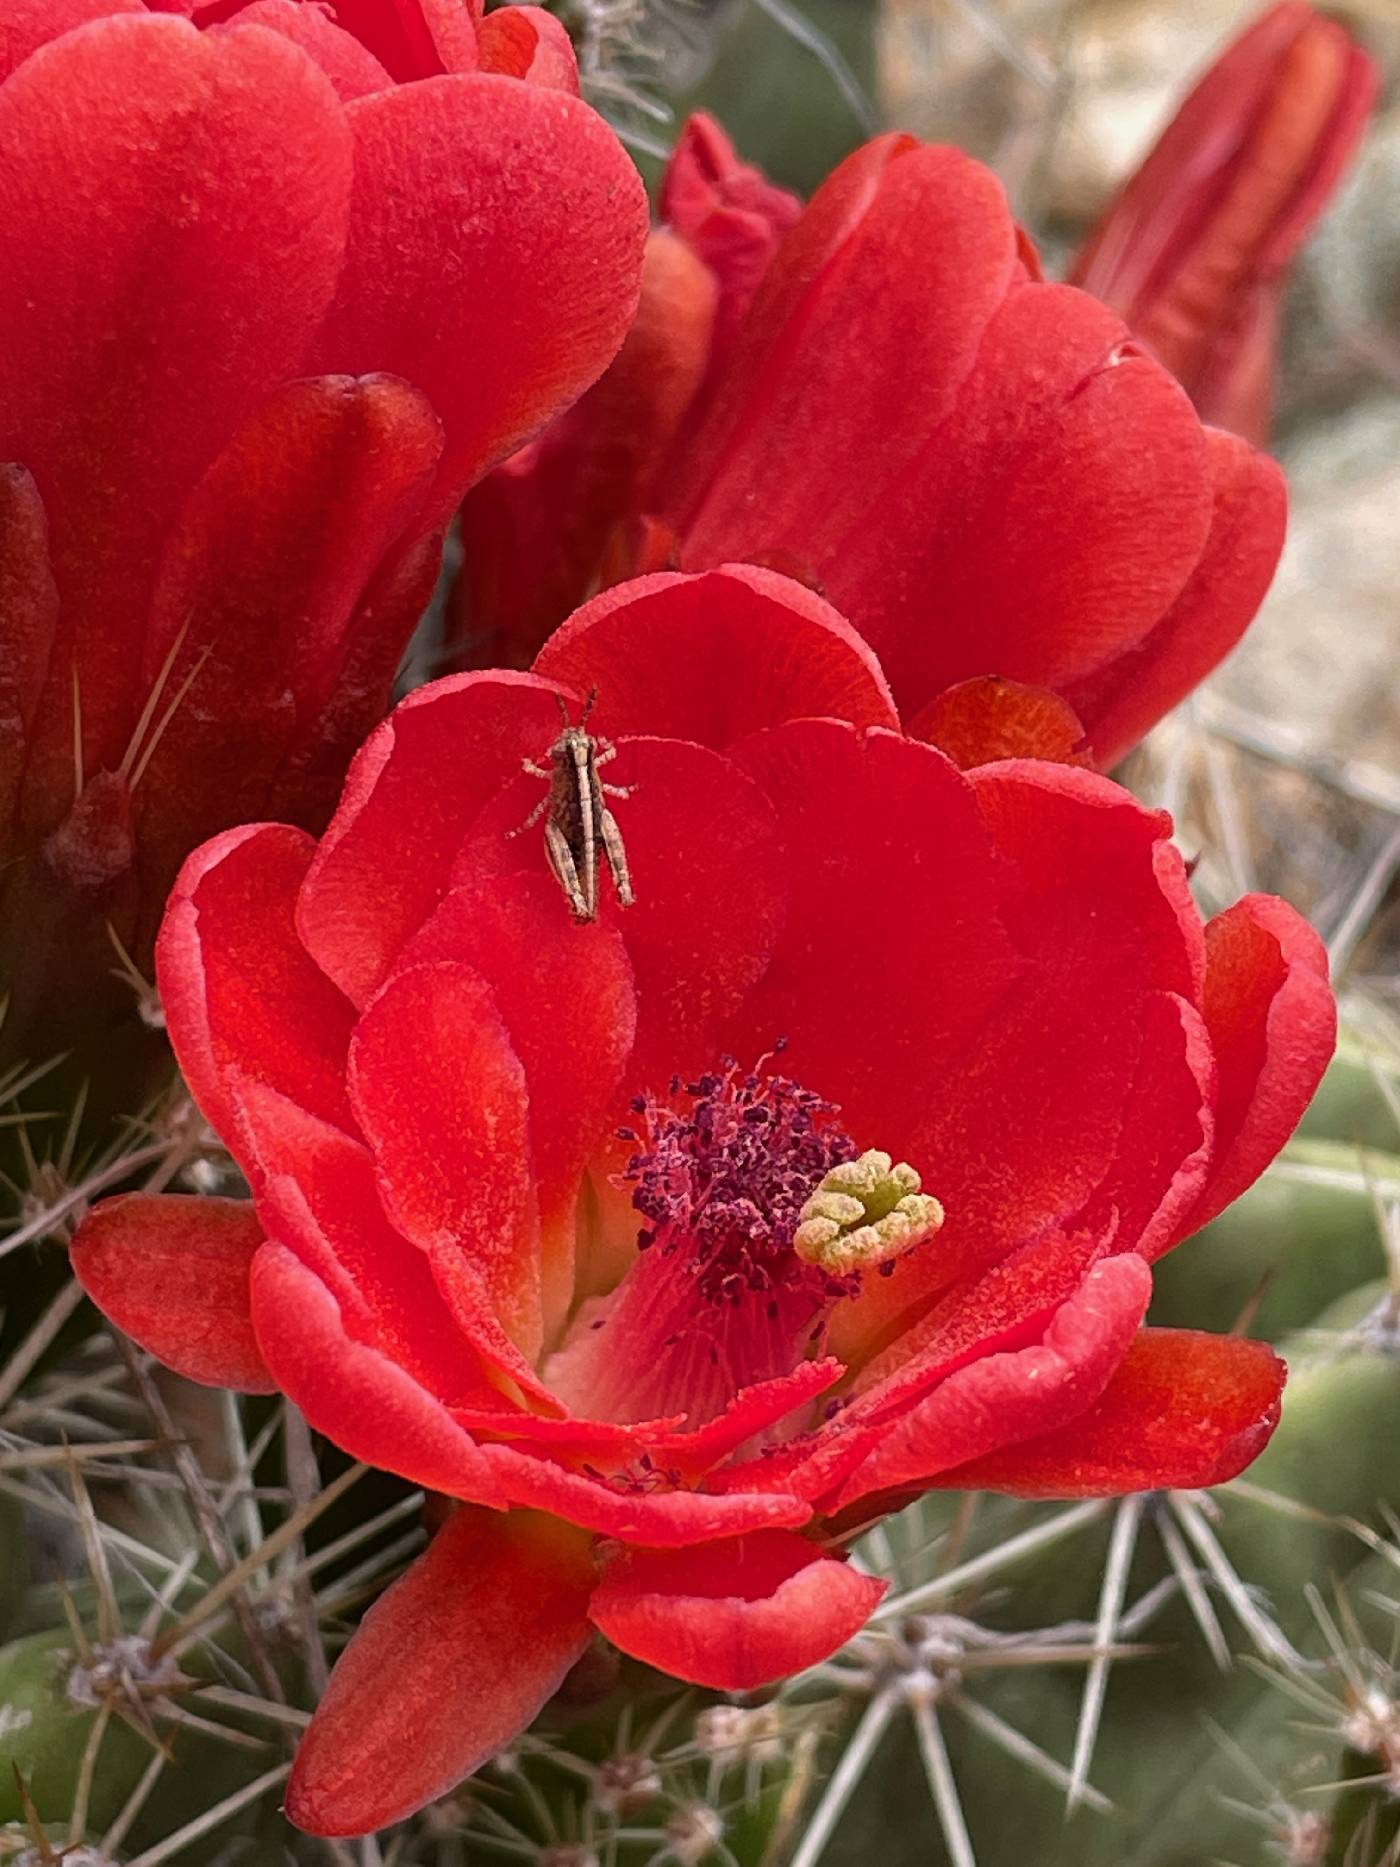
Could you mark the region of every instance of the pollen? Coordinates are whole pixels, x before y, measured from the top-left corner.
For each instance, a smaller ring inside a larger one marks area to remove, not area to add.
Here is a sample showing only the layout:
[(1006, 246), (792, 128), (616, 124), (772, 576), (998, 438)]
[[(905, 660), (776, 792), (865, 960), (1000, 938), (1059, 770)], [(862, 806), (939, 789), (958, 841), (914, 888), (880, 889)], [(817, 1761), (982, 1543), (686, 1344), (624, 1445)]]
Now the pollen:
[(806, 1262), (837, 1278), (888, 1265), (938, 1231), (945, 1220), (940, 1201), (922, 1192), (920, 1176), (908, 1163), (894, 1164), (889, 1154), (873, 1149), (831, 1167), (802, 1207), (793, 1240), (794, 1251)]

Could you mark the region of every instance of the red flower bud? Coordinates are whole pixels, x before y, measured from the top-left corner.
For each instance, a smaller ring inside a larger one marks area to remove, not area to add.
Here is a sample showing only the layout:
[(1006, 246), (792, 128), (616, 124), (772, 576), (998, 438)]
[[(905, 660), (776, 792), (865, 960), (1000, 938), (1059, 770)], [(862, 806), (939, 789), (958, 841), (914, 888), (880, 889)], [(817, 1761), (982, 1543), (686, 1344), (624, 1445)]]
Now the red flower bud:
[(1204, 419), (1262, 443), (1269, 429), (1280, 298), (1289, 267), (1347, 168), (1373, 105), (1377, 84), (1376, 66), (1340, 25), (1297, 0), (1285, 0), (1263, 14), (1209, 67), (1139, 168), (1110, 203), (1074, 266), (1072, 281), (1114, 307), (1144, 344), (1187, 388)]

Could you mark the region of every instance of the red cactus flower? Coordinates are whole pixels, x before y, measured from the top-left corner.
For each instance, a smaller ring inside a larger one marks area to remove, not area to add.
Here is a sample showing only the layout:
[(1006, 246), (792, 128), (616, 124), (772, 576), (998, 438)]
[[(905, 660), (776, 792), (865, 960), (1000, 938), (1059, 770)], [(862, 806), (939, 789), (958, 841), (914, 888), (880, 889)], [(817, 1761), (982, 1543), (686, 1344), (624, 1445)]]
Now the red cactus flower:
[[(777, 248), (717, 370), (709, 370), (705, 331), (716, 286), (691, 249), (652, 264), (653, 312), (619, 368), (565, 426), (481, 487), (465, 506), (462, 605), (470, 638), (524, 665), (569, 604), (629, 569), (703, 569), (741, 559), (783, 570), (820, 590), (855, 624), (881, 658), (908, 729), (919, 735), (948, 687), (989, 675), (1052, 690), (1078, 714), (1084, 753), (1107, 766), (1222, 659), (1256, 612), (1281, 550), (1285, 499), (1278, 469), (1235, 437), (1204, 429), (1180, 386), (1138, 348), (1121, 319), (1087, 294), (1045, 281), (992, 173), (961, 153), (893, 134), (872, 142), (836, 169)], [(584, 511), (568, 561), (538, 572), (532, 541), (556, 513)], [(703, 381), (694, 413), (674, 409)], [(663, 198), (688, 199), (678, 181)]]
[(1262, 13), (1207, 70), (1141, 166), (1110, 203), (1070, 276), (1120, 313), (1143, 344), (1185, 384), (1203, 418), (1260, 443), (1267, 435), (1272, 404), (1279, 311), (1288, 268), (1339, 183), (1365, 127), (1378, 88), (1376, 67), (1342, 27), (1297, 0), (1286, 0)]
[[(160, 936), (159, 969), (172, 1038), (193, 1092), (248, 1176), (255, 1204), (136, 1194), (99, 1207), (75, 1240), (76, 1273), (119, 1325), (193, 1379), (287, 1392), (316, 1428), (353, 1454), (462, 1502), (428, 1552), (365, 1618), (310, 1726), (288, 1794), (292, 1819), (319, 1833), (370, 1830), (445, 1790), (528, 1721), (598, 1628), (625, 1651), (689, 1681), (746, 1689), (820, 1659), (863, 1623), (882, 1588), (841, 1560), (854, 1527), (934, 1485), (1065, 1495), (1216, 1483), (1240, 1470), (1272, 1431), (1283, 1369), (1260, 1343), (1142, 1327), (1153, 1260), (1249, 1185), (1292, 1129), (1330, 1053), (1335, 1020), (1319, 941), (1286, 905), (1251, 896), (1203, 928), (1165, 818), (1087, 770), (1016, 758), (963, 773), (931, 746), (900, 737), (887, 684), (860, 636), (811, 592), (768, 571), (733, 567), (699, 577), (662, 574), (598, 597), (550, 641), (533, 672), (457, 675), (417, 691), (366, 742), (323, 839), (271, 823), (221, 834), (186, 863)], [(627, 793), (569, 818), (567, 784), (541, 827), (539, 764), (593, 691), (598, 779)], [(599, 853), (596, 918), (570, 911), (561, 844), (588, 879), (583, 822), (612, 837), (614, 810), (616, 888)]]
[(143, 965), (170, 882), (187, 850), (218, 827), (264, 813), (323, 823), (352, 749), (385, 707), (398, 657), (437, 574), (441, 533), (466, 487), (582, 392), (616, 352), (634, 307), (646, 217), (639, 179), (610, 130), (568, 90), (557, 25), (522, 7), (478, 21), (471, 7), (431, 0), (326, 8), (277, 0), (197, 8), (193, 24), (127, 0), (23, 0), (0, 20), (0, 462), (0, 650), (0, 982), (9, 994), (6, 1049), (32, 1057), (104, 1028), (120, 997), (108, 927)]

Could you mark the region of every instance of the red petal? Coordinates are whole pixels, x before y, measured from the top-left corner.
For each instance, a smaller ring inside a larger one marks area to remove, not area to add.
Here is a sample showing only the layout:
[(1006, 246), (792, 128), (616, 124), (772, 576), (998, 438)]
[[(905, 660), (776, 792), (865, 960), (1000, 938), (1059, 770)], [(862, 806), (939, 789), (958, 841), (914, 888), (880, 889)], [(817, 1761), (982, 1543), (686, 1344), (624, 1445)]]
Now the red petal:
[(811, 1519), (811, 1504), (777, 1484), (769, 1492), (735, 1490), (719, 1493), (681, 1488), (642, 1491), (630, 1474), (615, 1483), (567, 1469), (518, 1445), (491, 1444), (481, 1448), (494, 1484), (510, 1504), (542, 1510), (604, 1536), (656, 1548), (703, 1544), (758, 1529), (801, 1527)]
[(1034, 1239), (986, 1271), (964, 1279), (945, 1292), (921, 1318), (860, 1370), (853, 1384), (852, 1404), (840, 1416), (843, 1427), (853, 1419), (878, 1419), (922, 1396), (958, 1369), (988, 1355), (1024, 1348), (1042, 1339), (1056, 1311), (1073, 1298), (1093, 1264), (1108, 1254), (1115, 1241), (1111, 1225), (1100, 1232), (1074, 1230)]
[(585, 1540), (546, 1519), (514, 1515), (498, 1518), (463, 1509), (449, 1519), (421, 1558), (369, 1610), (335, 1670), (299, 1749), (285, 1802), (289, 1819), (311, 1834), (353, 1837), (395, 1823), (442, 1794), (521, 1733), (588, 1644), (587, 1604), (594, 1577)]
[[(344, 113), (324, 76), (286, 39), (254, 30), (205, 35), (171, 17), (104, 19), (59, 39), (26, 61), (0, 89), (0, 239), (8, 256), (0, 281), (0, 458), (20, 459), (33, 472), (49, 515), (55, 571), (74, 642), (88, 769), (118, 765), (135, 709), (141, 639), (155, 558), (193, 482), (273, 385), (293, 371), (335, 285), (342, 258), (352, 154)], [(72, 668), (65, 652), (48, 701), (54, 737), (71, 744)], [(113, 343), (116, 330), (140, 339)]]
[(846, 1372), (839, 1361), (828, 1357), (803, 1362), (789, 1374), (740, 1389), (723, 1412), (694, 1432), (668, 1434), (659, 1441), (662, 1464), (686, 1472), (701, 1472), (718, 1464), (749, 1441), (808, 1405)]
[(469, 493), (460, 515), (464, 562), (453, 595), (454, 628), (477, 662), (526, 667), (545, 638), (597, 584), (609, 542), (618, 526), (638, 510), (705, 370), (714, 316), (715, 285), (700, 260), (672, 235), (660, 230), (647, 243), (638, 311), (620, 353), (593, 388), (571, 409)]
[[(1212, 64), (1140, 167), (1110, 204), (1075, 267), (1074, 281), (1115, 306), (1189, 389), (1206, 419), (1235, 427), (1230, 411), (1241, 404), (1241, 375), (1258, 367), (1249, 354), (1249, 333), (1257, 304), (1281, 275), (1324, 207), (1354, 150), (1374, 100), (1378, 73), (1341, 25), (1292, 0), (1266, 9)], [(1267, 398), (1256, 409), (1260, 429), (1269, 416)]]
[(748, 735), (788, 719), (827, 716), (898, 730), (898, 717), (878, 663), (856, 631), (831, 607), (801, 585), (770, 571), (734, 564), (698, 577), (661, 573), (615, 587), (586, 604), (550, 638), (535, 661), (535, 673), (584, 693), (599, 692), (591, 722), (605, 735), (647, 734), (697, 742), (721, 750)]
[[(17, 828), (16, 811), (21, 780), (25, 772), (28, 737), (45, 680), (58, 621), (58, 598), (49, 564), (45, 515), (32, 479), (22, 467), (0, 465), (0, 864), (9, 865), (9, 838)], [(67, 782), (63, 795), (71, 796), (72, 765), (71, 748), (59, 782)]]
[(404, 645), (429, 606), (441, 569), (443, 536), (440, 532), (401, 541), (379, 565), (344, 632), (344, 655), (329, 701), (317, 719), (298, 731), (296, 748), (279, 770), (268, 815), (322, 823), (331, 817), (353, 756), (384, 716), (387, 696), (392, 693)]
[[(443, 437), (431, 408), (419, 393), (394, 377), (316, 379), (289, 384), (269, 398), (197, 486), (166, 551), (154, 598), (143, 673), (167, 697), (186, 689), (135, 792), (143, 858), (153, 876), (152, 894), (163, 894), (180, 856), (215, 829), (262, 815), (280, 756), (329, 700), (348, 652), (351, 618), (371, 576), (417, 509), (435, 469)], [(388, 658), (396, 661), (404, 644), (396, 634)], [(363, 627), (353, 652), (364, 653)]]
[[(764, 780), (784, 825), (805, 896), (822, 902), (822, 915), (791, 920), (788, 940), (745, 1014), (762, 1030), (789, 1033), (793, 1071), (841, 1105), (843, 1124), (862, 1145), (879, 1145), (911, 1161), (948, 1215), (936, 1242), (908, 1257), (833, 1318), (832, 1350), (849, 1362), (908, 1323), (937, 1292), (1051, 1228), (1073, 1227), (1120, 1155), (1140, 1154), (1144, 1182), (1156, 1176), (1154, 1144), (1124, 1133), (1124, 1111), (1143, 1055), (1147, 997), (1164, 986), (1193, 997), (1201, 967), (1201, 934), (1179, 856), (1164, 843), (1170, 824), (1095, 774), (1033, 761), (983, 767), (966, 780), (932, 749), (875, 735), (841, 746), (838, 728), (808, 723), (763, 736), (741, 750), (746, 762), (764, 761)], [(1199, 1145), (1200, 1088), (1191, 1071), (1173, 1073), (1183, 1100), (1171, 1132), (1190, 1156)], [(915, 925), (936, 941), (940, 964), (929, 967)], [(877, 993), (846, 990), (848, 979), (880, 981)], [(872, 890), (871, 874), (896, 879)]]
[[(954, 412), (921, 434), (922, 450), (840, 530), (819, 532), (814, 547), (803, 533), (776, 533), (771, 541), (809, 557), (832, 602), (861, 623), (906, 713), (956, 681), (989, 673), (1058, 689), (1141, 640), (1179, 595), (1205, 547), (1213, 504), (1208, 455), (1200, 425), (1184, 393), (1157, 365), (1132, 351), (1124, 326), (1096, 302), (1063, 286), (1022, 285), (992, 320)], [(844, 465), (854, 482), (870, 485), (877, 468), (864, 464), (880, 437), (872, 432), (863, 455), (852, 450)]]
[(832, 1508), (841, 1509), (860, 1499), (929, 1482), (938, 1474), (1071, 1421), (1096, 1401), (1133, 1341), (1151, 1296), (1151, 1273), (1135, 1254), (1106, 1258), (1090, 1270), (1078, 1292), (1055, 1313), (1040, 1344), (984, 1357), (952, 1374), (926, 1398), (884, 1426), (870, 1452), (844, 1484)]
[(126, 13), (146, 14), (144, 0), (7, 0), (0, 18), (0, 81), (4, 80), (37, 48), (69, 31), (99, 18)]
[(592, 1620), (622, 1651), (682, 1680), (720, 1690), (745, 1691), (783, 1679), (827, 1657), (863, 1627), (888, 1585), (836, 1559), (821, 1556), (808, 1541), (776, 1530), (678, 1552), (627, 1550), (610, 1564), (596, 1590), (590, 1610)]
[[(681, 462), (666, 512), (685, 538), (686, 563), (698, 568), (780, 550), (815, 566), (888, 490), (928, 435), (950, 413), (1015, 270), (1015, 235), (1001, 188), (991, 172), (952, 148), (921, 148), (909, 137), (890, 135), (865, 145), (829, 176), (773, 260), (746, 320), (708, 419)], [(838, 606), (866, 626), (861, 609), (838, 601)]]
[(976, 797), (1001, 859), (1013, 866), (1004, 885), (1004, 913), (1024, 949), (1047, 956), (1066, 943), (1071, 929), (1097, 947), (1105, 981), (1116, 974), (1140, 986), (1176, 992), (1197, 1003), (1205, 972), (1204, 935), (1180, 853), (1170, 841), (1173, 825), (1166, 813), (1145, 808), (1129, 791), (1094, 773), (1037, 761), (1010, 761), (972, 774)]
[(479, 0), (409, 0), (336, 0), (334, 11), (340, 28), (362, 42), (399, 84), (450, 71), (476, 69), (476, 24), (481, 10)]
[(283, 825), (249, 825), (212, 839), (187, 860), (174, 887), (156, 948), (157, 978), (173, 1047), (189, 1087), (210, 1122), (230, 1145), (237, 1146), (238, 1128), (226, 1074), (231, 1069), (272, 1086), (298, 1104), (344, 1128), (351, 1120), (342, 1078), (353, 1015), (350, 1007), (312, 962), (297, 939), (293, 918), (297, 891), (316, 847), (307, 835)]
[(250, 1279), (253, 1322), (259, 1348), (278, 1387), (305, 1413), (310, 1424), (353, 1457), (445, 1494), (493, 1505), (500, 1501), (500, 1489), (472, 1437), (455, 1422), (447, 1407), (385, 1353), (351, 1334), (339, 1304), (320, 1277), (280, 1242), (269, 1241), (256, 1253)]
[(552, 876), (502, 875), (486, 890), (458, 890), (448, 895), (402, 954), (405, 968), (441, 959), (461, 962), (486, 981), (526, 1077), (532, 1173), (540, 1206), (543, 1256), (541, 1267), (546, 1339), (552, 1339), (574, 1299), (574, 1210), (581, 1176), (615, 1103), (636, 1030), (636, 1005), (631, 969), (619, 931), (605, 923), (577, 924)]
[(482, 809), (519, 770), (524, 757), (538, 755), (559, 732), (555, 689), (529, 675), (505, 674), (455, 676), (415, 691), (373, 733), (350, 767), (339, 809), (320, 843), (296, 910), (299, 935), (318, 964), (356, 1004), (363, 1005), (388, 975), (399, 949), (424, 922), (448, 888), (454, 858), (467, 830)]
[(1277, 1424), (1285, 1372), (1284, 1363), (1263, 1343), (1186, 1331), (1151, 1329), (1139, 1333), (1100, 1399), (1070, 1424), (942, 1474), (935, 1482), (941, 1487), (1002, 1491), (1021, 1496), (1069, 1497), (1215, 1485), (1232, 1479), (1261, 1452)]
[(1180, 1225), (1178, 1238), (1198, 1230), (1254, 1182), (1292, 1133), (1312, 1097), (1335, 1047), (1337, 1009), (1328, 981), (1327, 952), (1313, 930), (1289, 905), (1270, 896), (1250, 895), (1217, 917), (1206, 928), (1207, 966), (1203, 1010), (1219, 1070), (1216, 1145), (1204, 1192)]
[(235, 26), (257, 25), (281, 34), (301, 48), (328, 77), (343, 102), (391, 88), (394, 81), (386, 69), (360, 41), (336, 24), (326, 10), (305, 0), (252, 0), (252, 4), (241, 6), (231, 22)]
[(907, 728), (909, 735), (934, 745), (964, 770), (1002, 759), (1035, 758), (1070, 764), (1083, 763), (1078, 751), (1084, 736), (1082, 724), (1067, 703), (1054, 693), (991, 675), (961, 682), (938, 695), (918, 712)]
[(526, 1078), (488, 983), (467, 965), (439, 960), (398, 972), (372, 1001), (357, 1025), (350, 1051), (349, 1086), (356, 1115), (374, 1153), (379, 1185), (386, 1208), (398, 1228), (438, 1259), (459, 1254), (472, 1269), (507, 1333), (528, 1358), (536, 1355), (542, 1340), (539, 1211), (532, 1166)]
[(71, 1245), (71, 1263), (79, 1282), (110, 1320), (167, 1366), (199, 1383), (257, 1393), (276, 1391), (276, 1383), (263, 1361), (252, 1327), (248, 1273), (264, 1232), (250, 1202), (136, 1193), (103, 1201), (86, 1217)]
[(288, 1248), (323, 1282), (337, 1303), (348, 1335), (381, 1351), (439, 1399), (458, 1405), (502, 1405), (499, 1385), (487, 1377), (487, 1367), (500, 1368), (511, 1381), (522, 1368), (518, 1356), (498, 1330), (465, 1335), (438, 1290), (425, 1254), (390, 1226), (378, 1199), (372, 1157), (363, 1145), (266, 1088), (250, 1081), (235, 1081), (235, 1093), (258, 1190), (258, 1208), (267, 1235)]
[(444, 423), (448, 442), (432, 499), (419, 520), (425, 532), (446, 520), (467, 486), (587, 388), (616, 353), (635, 309), (646, 224), (646, 199), (636, 170), (603, 120), (575, 98), (499, 76), (442, 77), (363, 99), (347, 109), (356, 133), (355, 186), (346, 263), (336, 299), (309, 366), (314, 370), (392, 370), (425, 392)]
[(721, 126), (706, 113), (695, 113), (682, 125), (661, 183), (659, 206), (661, 218), (702, 261), (717, 283), (719, 292), (712, 355), (715, 368), (724, 364), (747, 310), (786, 231), (799, 219), (803, 207), (798, 197), (768, 181), (760, 170), (741, 161)]
[(482, 19), (478, 28), (479, 65), (484, 72), (494, 72), (577, 96), (579, 88), (578, 68), (571, 39), (562, 21), (539, 5), (504, 5)]
[(1233, 648), (1255, 614), (1272, 579), (1283, 543), (1286, 513), (1286, 486), (1279, 467), (1233, 436), (1207, 430), (1214, 490), (1211, 530), (1198, 563), (1178, 597), (1145, 638), (1093, 674), (1068, 684), (1067, 695), (1083, 720), (1095, 763), (1107, 768), (1136, 743), (1155, 722), (1186, 696)]
[(1174, 1243), (1184, 1214), (1192, 1210), (1207, 1179), (1216, 1132), (1215, 1109), (1219, 1079), (1209, 1034), (1199, 1013), (1184, 1000), (1170, 994), (1155, 994), (1142, 1005), (1142, 1039), (1137, 1070), (1124, 1106), (1121, 1141), (1114, 1161), (1093, 1195), (1083, 1222), (1117, 1223), (1118, 1248), (1136, 1250), (1150, 1262)]
[[(1021, 968), (998, 923), (996, 880), (990, 843), (970, 785), (941, 754), (883, 731), (864, 733), (826, 721), (804, 721), (762, 733), (737, 748), (735, 757), (760, 783), (785, 831), (794, 881), (792, 908), (769, 973), (742, 1008), (743, 1026), (722, 1047), (754, 1059), (781, 1036), (790, 1040), (785, 1065), (797, 1079), (840, 1103), (842, 1124), (861, 1144), (901, 1153), (950, 1067), (1004, 997)], [(937, 940), (937, 965), (916, 929)]]

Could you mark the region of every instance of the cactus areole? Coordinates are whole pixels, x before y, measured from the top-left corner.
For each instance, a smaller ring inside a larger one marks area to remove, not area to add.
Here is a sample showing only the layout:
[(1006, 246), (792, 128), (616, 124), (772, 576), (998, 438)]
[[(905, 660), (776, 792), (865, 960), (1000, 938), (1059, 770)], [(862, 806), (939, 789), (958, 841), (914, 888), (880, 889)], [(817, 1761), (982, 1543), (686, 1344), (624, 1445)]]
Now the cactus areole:
[[(286, 1806), (304, 1828), (338, 1836), (377, 1828), (442, 1792), (525, 1725), (599, 1628), (619, 1648), (685, 1680), (750, 1689), (820, 1660), (861, 1627), (883, 1588), (843, 1559), (856, 1528), (934, 1485), (1066, 1496), (1209, 1484), (1235, 1474), (1269, 1438), (1283, 1367), (1254, 1341), (1143, 1327), (1153, 1262), (1251, 1183), (1293, 1128), (1333, 1047), (1333, 1006), (1318, 941), (1287, 906), (1252, 896), (1203, 926), (1166, 818), (1081, 766), (1012, 759), (961, 771), (933, 747), (903, 737), (881, 669), (855, 630), (808, 589), (765, 569), (648, 577), (595, 598), (550, 640), (531, 673), (457, 675), (414, 692), (363, 746), (325, 836), (267, 823), (220, 834), (184, 865), (158, 944), (159, 981), (173, 1042), (193, 1093), (249, 1178), (253, 1204), (137, 1194), (96, 1209), (74, 1244), (76, 1271), (114, 1320), (195, 1379), (283, 1392), (345, 1450), (459, 1502), (424, 1555), (363, 1619), (305, 1736)], [(595, 919), (578, 919), (535, 837), (512, 836), (539, 794), (523, 769), (596, 686), (595, 728), (614, 744), (634, 903), (600, 889)]]

